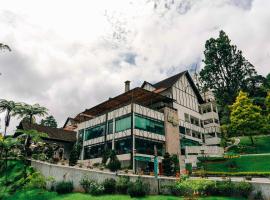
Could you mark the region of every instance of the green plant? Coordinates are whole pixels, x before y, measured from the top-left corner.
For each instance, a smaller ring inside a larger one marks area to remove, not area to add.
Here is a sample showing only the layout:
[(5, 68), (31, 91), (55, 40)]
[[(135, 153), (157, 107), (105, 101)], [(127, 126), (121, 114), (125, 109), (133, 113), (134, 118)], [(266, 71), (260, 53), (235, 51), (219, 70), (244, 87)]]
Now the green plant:
[(165, 177), (166, 176), (171, 176), (172, 174), (173, 167), (172, 166), (173, 164), (170, 154), (166, 152), (163, 157), (162, 164), (163, 169)]
[(128, 186), (128, 191), (127, 189), (128, 194), (132, 197), (144, 197), (147, 193), (149, 189), (149, 186), (147, 184), (143, 183), (141, 179), (139, 178), (134, 182), (130, 182)]
[(103, 152), (102, 159), (102, 164), (106, 165), (104, 164), (106, 164), (108, 159), (110, 155), (110, 151), (107, 149)]
[(104, 191), (105, 190), (103, 185), (98, 183), (97, 181), (90, 179), (87, 176), (83, 178), (80, 182), (80, 183), (84, 189), (86, 193), (88, 193), (94, 195), (101, 195)]
[(116, 190), (116, 181), (114, 179), (110, 178), (111, 179), (105, 179), (105, 181), (103, 183), (104, 188), (104, 192), (108, 194), (114, 194)]
[(62, 182), (57, 182), (55, 188), (55, 189), (58, 194), (62, 194), (71, 193), (73, 190), (73, 183), (70, 181), (60, 181)]
[(77, 145), (75, 144), (72, 149), (70, 153), (69, 164), (71, 166), (75, 166), (76, 165), (79, 158), (78, 156), (78, 152)]
[(261, 191), (257, 191), (255, 195), (254, 196), (254, 200), (264, 200), (264, 198)]
[(116, 189), (117, 193), (123, 194), (127, 194), (127, 192), (129, 181), (129, 177), (127, 176), (120, 176), (116, 182)]
[(117, 157), (116, 153), (113, 149), (110, 154), (110, 155), (109, 159), (110, 158), (109, 162), (107, 166), (110, 170), (111, 171), (115, 172), (116, 171), (120, 169), (121, 169), (121, 164)]
[(237, 182), (239, 183), (234, 183), (234, 191), (235, 195), (243, 196), (243, 197), (247, 198), (252, 191), (252, 185), (250, 183), (246, 182)]

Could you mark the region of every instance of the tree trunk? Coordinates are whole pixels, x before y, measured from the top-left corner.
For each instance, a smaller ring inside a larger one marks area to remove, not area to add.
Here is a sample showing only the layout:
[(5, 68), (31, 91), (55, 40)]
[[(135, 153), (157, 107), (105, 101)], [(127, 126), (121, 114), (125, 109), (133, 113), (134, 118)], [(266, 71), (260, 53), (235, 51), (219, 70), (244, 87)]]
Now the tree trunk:
[(249, 136), (251, 141), (252, 146), (254, 146), (254, 141), (252, 136)]

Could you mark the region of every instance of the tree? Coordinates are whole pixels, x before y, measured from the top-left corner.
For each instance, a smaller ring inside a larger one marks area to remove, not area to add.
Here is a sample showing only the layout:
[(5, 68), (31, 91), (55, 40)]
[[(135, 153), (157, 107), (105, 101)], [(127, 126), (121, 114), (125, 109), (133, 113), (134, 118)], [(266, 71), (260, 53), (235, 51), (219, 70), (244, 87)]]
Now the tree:
[(111, 150), (109, 158), (109, 162), (107, 166), (110, 170), (111, 171), (115, 172), (116, 171), (120, 169), (121, 169), (121, 164), (117, 157), (115, 150)]
[(23, 103), (19, 108), (18, 106), (15, 112), (15, 114), (16, 114), (23, 118), (24, 117), (28, 117), (30, 125), (31, 125), (34, 120), (35, 122), (35, 117), (38, 116), (42, 116), (47, 115), (47, 108), (43, 107), (42, 107), (38, 104), (30, 105)]
[(173, 175), (172, 174), (173, 166), (172, 168), (173, 163), (170, 155), (167, 151), (164, 155), (162, 162), (162, 166), (164, 173), (164, 175), (169, 176)]
[(79, 158), (78, 155), (78, 153), (79, 155), (78, 150), (76, 143), (73, 147), (73, 148), (70, 153), (69, 161), (69, 165), (71, 166), (75, 166), (76, 165)]
[(12, 114), (13, 115), (18, 107), (20, 106), (20, 103), (16, 103), (13, 101), (9, 101), (4, 99), (0, 99), (0, 112), (6, 112), (5, 119), (5, 125), (4, 136), (6, 136), (6, 132), (10, 122), (10, 118)]
[[(257, 81), (253, 77), (257, 75), (254, 66), (245, 59), (241, 51), (237, 49), (236, 45), (232, 45), (230, 40), (224, 31), (220, 31), (218, 39), (211, 38), (206, 41), (204, 55), (205, 57), (203, 61), (205, 66), (199, 73), (201, 81), (205, 89), (207, 88), (213, 90), (217, 101), (220, 107), (221, 117), (222, 118), (224, 108), (233, 103), (239, 91), (247, 88), (247, 85), (254, 86), (255, 82), (249, 83), (252, 81)], [(224, 118), (223, 121), (228, 124), (228, 118)]]
[(55, 119), (51, 114), (50, 116), (46, 117), (46, 118), (41, 120), (41, 125), (50, 127), (57, 128), (57, 123)]
[(230, 107), (231, 111), (230, 118), (230, 124), (229, 128), (232, 134), (239, 136), (249, 136), (251, 141), (252, 145), (254, 145), (253, 136), (255, 135), (262, 134), (262, 133), (264, 126), (265, 121), (263, 116), (262, 115), (262, 109), (258, 106), (253, 104), (251, 100), (248, 96), (247, 93), (240, 91), (240, 92), (236, 99), (235, 103), (231, 106)]

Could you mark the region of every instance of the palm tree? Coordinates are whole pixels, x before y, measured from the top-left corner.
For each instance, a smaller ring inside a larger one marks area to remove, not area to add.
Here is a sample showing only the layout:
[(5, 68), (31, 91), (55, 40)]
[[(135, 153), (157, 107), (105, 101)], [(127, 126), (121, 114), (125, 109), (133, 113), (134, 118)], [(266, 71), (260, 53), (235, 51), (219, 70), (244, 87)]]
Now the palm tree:
[(0, 43), (0, 50), (6, 50), (11, 51), (11, 48), (9, 46), (2, 43)]
[(43, 107), (38, 104), (31, 105), (25, 104), (21, 104), (21, 106), (17, 107), (15, 113), (19, 115), (19, 117), (23, 118), (24, 117), (28, 117), (29, 119), (30, 127), (32, 124), (34, 120), (35, 122), (35, 117), (38, 116), (43, 116), (47, 115), (47, 108)]
[(5, 121), (5, 127), (4, 136), (6, 136), (7, 127), (9, 126), (10, 121), (10, 117), (12, 114), (13, 116), (15, 112), (20, 105), (20, 103), (17, 103), (13, 101), (9, 101), (4, 99), (0, 99), (0, 112), (6, 112)]

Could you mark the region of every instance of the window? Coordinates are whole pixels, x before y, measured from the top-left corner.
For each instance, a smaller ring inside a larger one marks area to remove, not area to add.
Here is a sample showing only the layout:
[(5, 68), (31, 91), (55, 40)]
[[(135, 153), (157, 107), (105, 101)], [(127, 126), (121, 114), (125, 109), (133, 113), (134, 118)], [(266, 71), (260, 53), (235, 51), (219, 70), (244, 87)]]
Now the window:
[(115, 141), (115, 150), (117, 154), (117, 155), (130, 153), (132, 149), (132, 138), (130, 137), (127, 138)]
[(213, 105), (213, 112), (217, 112), (216, 106)]
[(192, 133), (193, 137), (201, 139), (201, 135), (200, 132), (194, 131), (192, 131)]
[(84, 150), (84, 159), (91, 159), (95, 158), (102, 157), (104, 150), (104, 144), (100, 144), (102, 145), (89, 146), (85, 147)]
[(186, 112), (184, 115), (185, 119), (186, 122), (190, 122), (189, 116)]
[(199, 121), (199, 119), (195, 117), (191, 116), (190, 115), (190, 120), (191, 124), (193, 124), (197, 126), (200, 126)]
[(217, 125), (219, 122), (219, 120), (218, 119), (214, 119), (214, 120)]
[(165, 135), (164, 128), (164, 122), (154, 119), (150, 118), (137, 114), (135, 114), (135, 128), (138, 129), (162, 135)]
[(112, 134), (113, 132), (113, 120), (110, 120), (108, 123), (108, 134)]
[(115, 124), (115, 132), (119, 132), (129, 129), (131, 129), (131, 115), (127, 115), (123, 117), (121, 117), (116, 119)]
[(183, 134), (187, 133), (186, 132), (186, 131), (185, 127), (181, 126), (179, 126), (179, 132)]
[(191, 130), (187, 128), (186, 131), (186, 135), (191, 136)]
[(101, 124), (100, 124), (96, 126), (92, 127), (86, 129), (86, 133), (85, 140), (88, 140), (103, 136), (105, 135), (105, 123)]
[(136, 153), (138, 153), (150, 155), (154, 155), (154, 147), (156, 146), (158, 156), (162, 156), (164, 153), (164, 145), (163, 143), (154, 141), (148, 140), (137, 138), (135, 138), (135, 141)]
[(213, 119), (206, 119), (208, 120), (204, 120), (204, 125), (206, 125), (212, 123), (213, 123)]
[(80, 129), (82, 130), (79, 130), (78, 137), (78, 143), (82, 144), (83, 143), (84, 135), (84, 129)]

